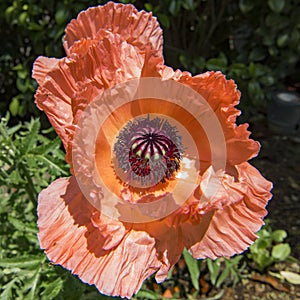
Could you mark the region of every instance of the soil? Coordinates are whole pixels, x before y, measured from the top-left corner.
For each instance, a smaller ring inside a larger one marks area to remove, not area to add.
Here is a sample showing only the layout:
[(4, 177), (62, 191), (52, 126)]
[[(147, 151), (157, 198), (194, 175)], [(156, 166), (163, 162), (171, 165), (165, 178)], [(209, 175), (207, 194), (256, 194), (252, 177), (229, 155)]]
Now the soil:
[(286, 230), (288, 234), (287, 241), (291, 246), (292, 250), (292, 254), (295, 258), (300, 259), (300, 169), (300, 136), (286, 136), (275, 134), (269, 129), (265, 115), (259, 115), (251, 120), (250, 129), (253, 133), (252, 135), (253, 139), (258, 140), (261, 144), (261, 151), (258, 157), (252, 160), (251, 163), (256, 166), (267, 179), (273, 182), (273, 197), (267, 206), (268, 212), (267, 218), (270, 220), (271, 229), (282, 229)]
[[(267, 121), (267, 117), (263, 114), (259, 114), (250, 120), (250, 131), (252, 131), (251, 137), (261, 143), (261, 150), (259, 156), (250, 162), (258, 168), (264, 177), (273, 182), (273, 197), (267, 206), (268, 212), (267, 218), (272, 229), (284, 229), (289, 234), (285, 242), (289, 243), (291, 247), (291, 255), (300, 261), (300, 159), (300, 136), (288, 136), (276, 134), (270, 130)], [(256, 300), (262, 299), (287, 300), (300, 300), (300, 285), (291, 285), (272, 278), (274, 285), (270, 284), (270, 277), (254, 272), (249, 279), (242, 280), (235, 288), (231, 287), (227, 287), (221, 299)], [(273, 266), (274, 273), (284, 270), (290, 270), (299, 274), (300, 268), (299, 264), (286, 262)]]

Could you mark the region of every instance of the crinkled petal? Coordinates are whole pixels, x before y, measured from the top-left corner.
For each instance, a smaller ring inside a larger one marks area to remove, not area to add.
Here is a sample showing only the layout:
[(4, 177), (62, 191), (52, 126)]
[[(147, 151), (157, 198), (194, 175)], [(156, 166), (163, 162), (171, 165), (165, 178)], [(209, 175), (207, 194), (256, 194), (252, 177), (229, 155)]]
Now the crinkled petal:
[(48, 257), (53, 263), (61, 265), (70, 270), (85, 282), (96, 286), (102, 293), (115, 296), (130, 297), (139, 290), (144, 280), (158, 269), (161, 263), (156, 258), (155, 239), (146, 232), (125, 227), (121, 222), (110, 220), (99, 215), (98, 211), (87, 202), (80, 191), (75, 178), (71, 177), (58, 179), (40, 193), (38, 205), (38, 223), (39, 231), (38, 236), (41, 246), (45, 251)]
[(210, 105), (215, 112), (219, 120), (222, 127), (227, 146), (227, 159), (230, 164), (233, 165), (239, 164), (248, 160), (258, 154), (260, 147), (259, 143), (249, 138), (250, 133), (247, 129), (248, 125), (246, 124), (236, 126), (236, 118), (240, 113), (235, 107), (239, 102), (240, 94), (233, 80), (227, 80), (221, 72), (206, 72), (206, 73), (192, 77), (188, 73), (184, 73), (179, 79), (180, 82), (189, 86), (202, 95)]
[(157, 253), (157, 257), (160, 262), (160, 267), (158, 271), (155, 276), (156, 281), (159, 283), (163, 282), (167, 277), (169, 271), (172, 266), (177, 263), (181, 256), (184, 246), (183, 247), (182, 237), (180, 232), (176, 226), (172, 226), (172, 222), (167, 222), (173, 217), (170, 216), (161, 221), (158, 221), (147, 223), (144, 225), (133, 225), (139, 228), (144, 229), (151, 236), (155, 238), (156, 243), (155, 245)]
[(64, 59), (60, 60), (54, 59), (48, 59), (44, 57), (39, 57), (34, 64), (33, 71), (33, 77), (37, 80), (40, 85), (35, 95), (36, 103), (38, 107), (46, 113), (50, 122), (61, 139), (66, 149), (69, 139), (69, 132), (73, 121), (73, 117), (71, 104), (73, 95), (78, 91), (77, 89), (76, 82), (70, 71), (65, 63)]
[(37, 80), (37, 81), (39, 85), (43, 85), (46, 75), (52, 70), (57, 67), (57, 63), (58, 64), (60, 60), (55, 58), (51, 58), (40, 56), (35, 61), (32, 74), (32, 77)]
[(67, 152), (67, 160), (71, 165), (71, 145), (74, 133), (74, 126), (78, 121), (82, 112), (93, 99), (102, 94), (104, 90), (117, 84), (133, 78), (140, 78), (142, 71), (145, 76), (150, 76), (155, 68), (156, 64), (162, 64), (162, 58), (156, 55), (149, 44), (144, 53), (137, 52), (135, 47), (122, 40), (118, 35), (107, 34), (107, 36), (97, 43), (91, 44), (84, 55), (72, 55), (71, 57), (58, 60), (48, 60), (42, 57), (38, 58), (33, 69), (33, 77), (39, 81), (40, 85), (35, 96), (38, 107), (45, 111), (52, 125), (62, 140)]
[(150, 13), (143, 11), (137, 11), (133, 5), (126, 5), (110, 2), (105, 5), (94, 7), (80, 13), (76, 20), (72, 20), (66, 29), (66, 34), (64, 38), (64, 46), (67, 53), (71, 51), (72, 45), (77, 41), (88, 38), (98, 40), (102, 38), (102, 32), (99, 30), (105, 30), (121, 36), (123, 40), (136, 47), (139, 51), (143, 51), (147, 44), (151, 43), (152, 47), (162, 56), (162, 31), (155, 17)]
[[(229, 202), (220, 209), (212, 210), (213, 216), (207, 229), (204, 235), (200, 230), (201, 222), (193, 228), (182, 225), (184, 242), (191, 252), (194, 258), (210, 258), (214, 259), (221, 256), (230, 256), (243, 251), (255, 241), (257, 237), (255, 234), (263, 224), (262, 218), (267, 214), (265, 207), (271, 196), (270, 190), (273, 184), (263, 178), (257, 170), (248, 163), (244, 163), (236, 167), (239, 174), (239, 181), (237, 185), (241, 183), (247, 185), (243, 197), (240, 201)], [(234, 183), (231, 183), (232, 187), (234, 189)], [(195, 234), (199, 229), (199, 235)], [(230, 195), (230, 191), (227, 193)]]

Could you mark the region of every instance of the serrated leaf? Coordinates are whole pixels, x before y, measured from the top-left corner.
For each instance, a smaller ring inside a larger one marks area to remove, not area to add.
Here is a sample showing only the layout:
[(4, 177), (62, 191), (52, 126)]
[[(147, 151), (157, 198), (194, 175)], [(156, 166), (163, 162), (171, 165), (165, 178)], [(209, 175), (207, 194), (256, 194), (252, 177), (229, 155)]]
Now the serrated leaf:
[(192, 283), (196, 290), (199, 290), (199, 281), (200, 271), (199, 264), (198, 260), (194, 259), (189, 252), (185, 249), (184, 248), (183, 255), (183, 256), (187, 265), (191, 278)]
[(37, 285), (39, 281), (40, 275), (40, 269), (38, 269), (33, 275), (32, 277), (26, 280), (22, 280), (24, 281), (23, 291), (25, 292), (30, 289), (30, 292), (25, 296), (24, 300), (34, 300), (36, 299), (36, 295)]
[(39, 265), (40, 265), (43, 259), (43, 257), (28, 255), (29, 256), (24, 256), (12, 258), (0, 258), (0, 267), (7, 268), (12, 268), (31, 269), (35, 268)]
[(300, 275), (296, 273), (288, 271), (280, 271), (280, 273), (284, 278), (286, 280), (290, 283), (295, 285), (299, 285), (300, 283)]
[(45, 299), (45, 300), (49, 299), (53, 299), (59, 294), (62, 289), (63, 285), (63, 281), (59, 276), (57, 279), (47, 285), (43, 292), (41, 294), (42, 298), (40, 299)]
[(1, 300), (11, 300), (12, 298), (12, 289), (13, 289), (15, 284), (17, 280), (17, 278), (15, 278), (3, 286), (2, 287), (3, 291), (0, 295), (1, 296)]
[(37, 139), (38, 133), (40, 126), (39, 120), (34, 120), (30, 123), (29, 128), (29, 133), (23, 138), (22, 149), (22, 154), (26, 154), (34, 145), (35, 144)]
[(52, 161), (51, 161), (47, 158), (41, 155), (37, 155), (36, 158), (37, 159), (42, 162), (47, 166), (53, 168), (57, 170), (63, 175), (68, 175), (68, 173), (64, 170), (57, 164), (56, 164), (54, 160)]
[(36, 226), (32, 226), (32, 224), (24, 223), (18, 219), (11, 216), (8, 216), (8, 221), (17, 229), (22, 232), (28, 232), (36, 234), (37, 232), (37, 228)]
[(7, 133), (10, 137), (11, 136), (16, 132), (21, 129), (22, 125), (20, 124), (17, 125), (12, 127), (11, 127), (7, 129)]
[(44, 154), (44, 155), (55, 150), (59, 148), (61, 144), (61, 140), (57, 137), (55, 139), (49, 142), (45, 142), (41, 145), (36, 147), (30, 151), (30, 153), (35, 154)]

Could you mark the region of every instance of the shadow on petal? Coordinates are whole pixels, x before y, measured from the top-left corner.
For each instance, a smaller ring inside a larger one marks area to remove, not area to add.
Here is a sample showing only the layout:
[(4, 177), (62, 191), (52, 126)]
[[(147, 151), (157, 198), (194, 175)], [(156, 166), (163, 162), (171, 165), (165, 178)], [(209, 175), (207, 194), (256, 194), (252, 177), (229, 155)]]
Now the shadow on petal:
[[(232, 182), (230, 189), (237, 188), (240, 181), (242, 184), (244, 196), (240, 201), (227, 202), (227, 206), (215, 210), (210, 224), (202, 239), (197, 239), (197, 235), (189, 234), (190, 240), (185, 240), (186, 245), (191, 252), (194, 258), (210, 258), (214, 259), (222, 256), (229, 257), (233, 255), (244, 251), (255, 241), (257, 237), (255, 233), (259, 230), (264, 223), (262, 219), (267, 213), (265, 207), (271, 197), (270, 189), (272, 188), (272, 184), (263, 178), (257, 170), (248, 163), (244, 163), (235, 167), (239, 174), (239, 182)], [(183, 225), (183, 232), (186, 230)]]
[(95, 284), (99, 291), (107, 295), (120, 296), (129, 298), (138, 291), (145, 279), (158, 270), (161, 264), (157, 258), (155, 245), (156, 241), (147, 232), (133, 229), (128, 225), (126, 229), (122, 223), (112, 220), (108, 220), (89, 204), (80, 191), (75, 177), (58, 179), (40, 193), (38, 208), (38, 223), (39, 231), (38, 236), (41, 246), (45, 251), (49, 259), (55, 264), (59, 264), (68, 269), (74, 274), (78, 275), (81, 280), (90, 284)]

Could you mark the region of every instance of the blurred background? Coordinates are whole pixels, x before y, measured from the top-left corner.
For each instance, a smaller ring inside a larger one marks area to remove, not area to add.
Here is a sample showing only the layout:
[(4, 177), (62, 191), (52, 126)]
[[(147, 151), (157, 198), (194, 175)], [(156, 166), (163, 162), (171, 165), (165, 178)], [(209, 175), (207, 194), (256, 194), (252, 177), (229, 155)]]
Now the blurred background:
[[(170, 295), (175, 299), (190, 297), (197, 299), (210, 296), (214, 299), (230, 299), (230, 287), (241, 298), (256, 291), (258, 282), (265, 285), (267, 290), (258, 297), (262, 299), (290, 299), (299, 294), (298, 281), (291, 282), (284, 277), (282, 271), (299, 274), (300, 246), (299, 242), (300, 228), (300, 128), (300, 2), (296, 0), (165, 0), (161, 1), (120, 1), (133, 4), (139, 9), (150, 11), (158, 18), (164, 33), (164, 57), (167, 65), (196, 74), (211, 70), (220, 70), (230, 79), (234, 79), (242, 93), (240, 108), (243, 113), (238, 122), (249, 122), (253, 137), (262, 144), (260, 156), (251, 162), (270, 180), (274, 183), (273, 198), (269, 205), (268, 225), (261, 234), (263, 242), (235, 262), (223, 260), (192, 264), (187, 254), (174, 269), (173, 279), (161, 287), (156, 286), (151, 280), (146, 284), (140, 299), (161, 299)], [(75, 278), (60, 268), (49, 264), (39, 247), (36, 235), (36, 201), (38, 193), (57, 177), (68, 176), (69, 172), (64, 160), (64, 154), (59, 140), (51, 128), (44, 114), (37, 109), (34, 103), (34, 93), (38, 85), (31, 77), (32, 64), (38, 55), (59, 58), (65, 56), (62, 43), (65, 27), (80, 11), (108, 1), (64, 0), (1, 0), (0, 5), (0, 169), (0, 299), (103, 299), (93, 289), (89, 290)], [(260, 277), (248, 291), (242, 281), (243, 269), (258, 271)], [(272, 286), (267, 276), (270, 270), (278, 274)], [(274, 291), (276, 298), (263, 298)], [(276, 263), (285, 263), (281, 270)], [(280, 252), (276, 257), (274, 246)]]

